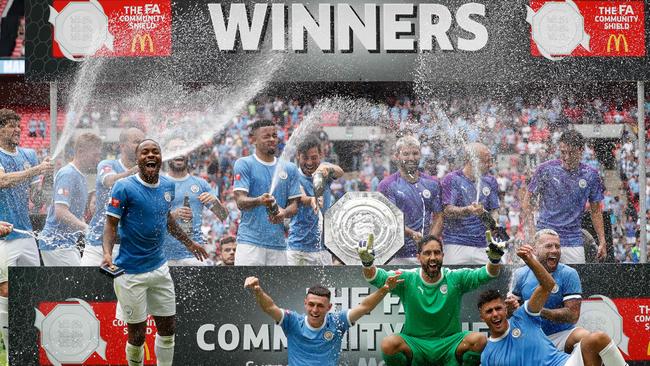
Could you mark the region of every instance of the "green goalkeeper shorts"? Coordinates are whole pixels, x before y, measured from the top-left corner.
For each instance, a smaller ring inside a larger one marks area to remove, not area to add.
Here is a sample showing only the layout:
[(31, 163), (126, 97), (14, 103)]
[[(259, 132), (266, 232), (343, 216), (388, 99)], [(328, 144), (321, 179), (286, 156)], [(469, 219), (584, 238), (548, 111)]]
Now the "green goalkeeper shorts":
[(413, 355), (411, 366), (460, 366), (456, 358), (455, 353), (458, 346), (462, 341), (466, 335), (470, 333), (469, 331), (464, 331), (446, 337), (436, 338), (421, 338), (409, 336), (401, 333), (398, 335), (403, 338), (410, 348)]

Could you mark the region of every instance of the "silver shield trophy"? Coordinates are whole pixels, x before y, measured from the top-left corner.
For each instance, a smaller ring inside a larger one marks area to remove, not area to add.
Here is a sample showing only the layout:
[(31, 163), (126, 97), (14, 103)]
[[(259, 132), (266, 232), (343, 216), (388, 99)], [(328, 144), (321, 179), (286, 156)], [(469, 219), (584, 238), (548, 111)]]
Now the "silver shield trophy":
[(361, 264), (357, 253), (358, 241), (367, 239), (370, 233), (374, 234), (375, 264), (385, 264), (404, 244), (404, 220), (402, 211), (379, 192), (348, 192), (325, 213), (325, 246), (346, 265), (357, 265)]

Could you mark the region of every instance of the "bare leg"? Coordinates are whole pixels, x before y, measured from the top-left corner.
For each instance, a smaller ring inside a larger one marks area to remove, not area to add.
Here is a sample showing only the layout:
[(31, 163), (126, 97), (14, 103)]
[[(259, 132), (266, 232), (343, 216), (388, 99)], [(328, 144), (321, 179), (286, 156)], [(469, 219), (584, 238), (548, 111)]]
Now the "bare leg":
[(155, 344), (155, 351), (157, 358), (157, 365), (162, 366), (171, 366), (173, 362), (174, 350), (175, 342), (174, 338), (176, 321), (175, 320), (175, 316), (154, 316), (158, 332), (156, 335)]
[(403, 338), (397, 335), (391, 335), (383, 339), (381, 343), (381, 347), (385, 363), (387, 366), (402, 365), (406, 365), (410, 363), (413, 356), (412, 351)]
[(584, 366), (602, 366), (602, 360), (599, 354), (611, 341), (610, 337), (606, 334), (602, 332), (595, 332), (591, 333), (582, 339), (580, 346), (584, 362)]
[(125, 350), (127, 362), (129, 366), (140, 366), (143, 364), (144, 350), (143, 352), (146, 333), (146, 321), (139, 323), (131, 323), (127, 324), (128, 334), (128, 339)]
[(565, 343), (564, 352), (570, 354), (573, 350), (576, 344), (582, 340), (584, 338), (590, 334), (590, 332), (583, 328), (576, 328), (569, 336), (566, 341)]

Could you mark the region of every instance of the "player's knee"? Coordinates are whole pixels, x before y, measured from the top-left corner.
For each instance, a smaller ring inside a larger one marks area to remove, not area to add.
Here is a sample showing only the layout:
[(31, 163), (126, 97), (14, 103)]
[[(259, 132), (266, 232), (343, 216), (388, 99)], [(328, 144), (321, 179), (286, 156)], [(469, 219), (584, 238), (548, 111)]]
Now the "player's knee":
[(140, 346), (144, 344), (145, 343), (146, 333), (146, 328), (142, 329), (139, 328), (141, 327), (131, 327), (129, 328), (128, 337), (128, 341), (131, 345), (136, 346)]
[(175, 334), (175, 319), (172, 317), (156, 317), (156, 323), (158, 334), (165, 336), (171, 336)]
[(388, 355), (392, 355), (397, 353), (401, 351), (401, 345), (403, 341), (400, 337), (392, 335), (394, 336), (389, 336), (384, 338), (381, 343), (381, 348), (383, 353)]
[(592, 347), (598, 351), (603, 349), (608, 346), (612, 339), (605, 333), (601, 331), (598, 331), (591, 333), (584, 338), (583, 337), (582, 343), (586, 346)]
[(571, 334), (566, 341), (564, 351), (567, 353), (571, 353), (573, 350), (576, 344), (580, 342), (591, 333), (587, 330), (583, 328), (576, 328)]
[(468, 334), (465, 338), (465, 340), (468, 344), (468, 350), (471, 351), (480, 353), (485, 347), (487, 343), (487, 337), (482, 333), (477, 332), (473, 332)]
[(145, 335), (143, 332), (142, 334), (138, 333), (129, 333), (128, 337), (128, 341), (131, 345), (138, 346), (142, 346), (145, 342)]
[(175, 342), (175, 335), (165, 336), (158, 334), (156, 335), (155, 344), (158, 346), (162, 348), (174, 348)]

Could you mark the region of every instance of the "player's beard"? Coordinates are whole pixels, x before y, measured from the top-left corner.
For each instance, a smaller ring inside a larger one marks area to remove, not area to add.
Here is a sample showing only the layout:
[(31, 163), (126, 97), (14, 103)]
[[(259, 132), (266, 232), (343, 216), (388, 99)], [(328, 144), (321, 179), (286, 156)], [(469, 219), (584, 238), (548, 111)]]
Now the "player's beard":
[[(437, 278), (440, 274), (440, 273), (442, 266), (442, 261), (434, 260), (436, 259), (432, 259), (422, 264), (421, 265), (422, 269), (427, 276), (432, 279), (433, 279)], [(431, 268), (428, 264), (435, 264), (435, 268)]]
[(402, 168), (406, 173), (408, 175), (412, 178), (416, 178), (415, 177), (418, 171), (419, 163), (420, 162), (409, 160), (402, 160), (401, 163)]
[(183, 157), (183, 163), (184, 164), (180, 165), (176, 162), (179, 161), (179, 158), (172, 159), (169, 164), (170, 170), (171, 170), (176, 173), (180, 173), (184, 172), (187, 168), (188, 164), (187, 158)]

